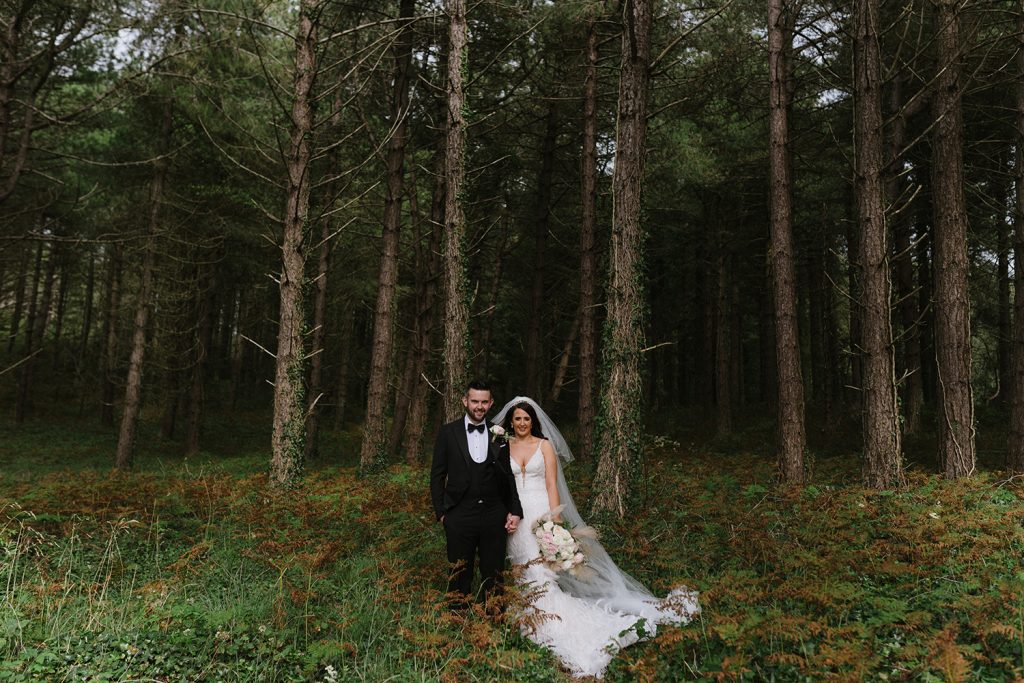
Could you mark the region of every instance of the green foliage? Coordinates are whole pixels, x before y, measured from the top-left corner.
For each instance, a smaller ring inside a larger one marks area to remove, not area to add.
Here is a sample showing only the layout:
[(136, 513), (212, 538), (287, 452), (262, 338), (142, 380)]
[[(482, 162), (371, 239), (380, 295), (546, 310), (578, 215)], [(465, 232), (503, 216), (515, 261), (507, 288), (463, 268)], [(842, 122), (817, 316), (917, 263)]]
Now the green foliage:
[[(303, 489), (270, 494), (262, 467), (267, 454), (246, 450), (243, 419), (216, 444), (218, 456), (182, 462), (143, 448), (136, 474), (109, 473), (99, 465), (110, 458), (112, 440), (78, 428), (0, 432), (0, 601), (0, 681), (125, 679), (315, 681), (332, 680), (568, 681), (551, 655), (522, 636), (510, 609), (504, 619), (478, 611), (457, 617), (443, 609), (444, 542), (426, 501), (426, 472), (398, 466), (371, 480), (358, 479), (353, 458), (341, 466), (313, 463)], [(1007, 680), (1024, 674), (1024, 590), (1021, 482), (984, 476), (956, 483), (911, 471), (906, 490), (882, 492), (861, 489), (855, 458), (821, 458), (810, 486), (779, 490), (773, 483), (774, 462), (769, 456), (715, 452), (655, 439), (638, 502), (627, 519), (602, 529), (606, 544), (623, 568), (661, 595), (679, 584), (700, 590), (703, 615), (686, 627), (659, 628), (656, 636), (615, 656), (607, 681), (702, 679), (802, 681), (835, 677), (868, 680)], [(571, 486), (581, 502), (591, 498), (591, 472), (570, 467)]]

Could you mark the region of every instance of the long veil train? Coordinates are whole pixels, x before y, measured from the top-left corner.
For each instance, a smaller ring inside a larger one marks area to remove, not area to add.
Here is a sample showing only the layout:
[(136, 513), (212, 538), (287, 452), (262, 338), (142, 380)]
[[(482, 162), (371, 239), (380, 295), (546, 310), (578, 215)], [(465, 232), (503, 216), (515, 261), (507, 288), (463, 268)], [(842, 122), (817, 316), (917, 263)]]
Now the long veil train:
[[(642, 617), (652, 623), (686, 623), (700, 611), (696, 593), (684, 587), (673, 589), (665, 599), (659, 599), (641, 583), (618, 567), (598, 540), (593, 538), (580, 538), (580, 542), (587, 557), (587, 571), (577, 576), (564, 571), (558, 574), (557, 583), (565, 593), (598, 605), (608, 610)], [(561, 516), (572, 526), (585, 525), (566, 483), (561, 462), (572, 462), (573, 456), (566, 441), (552, 420), (534, 400), (528, 397), (518, 396), (507, 403), (495, 417), (494, 422), (502, 425), (509, 410), (522, 403), (527, 403), (535, 410), (543, 433), (552, 445), (557, 455), (557, 488), (562, 509)]]

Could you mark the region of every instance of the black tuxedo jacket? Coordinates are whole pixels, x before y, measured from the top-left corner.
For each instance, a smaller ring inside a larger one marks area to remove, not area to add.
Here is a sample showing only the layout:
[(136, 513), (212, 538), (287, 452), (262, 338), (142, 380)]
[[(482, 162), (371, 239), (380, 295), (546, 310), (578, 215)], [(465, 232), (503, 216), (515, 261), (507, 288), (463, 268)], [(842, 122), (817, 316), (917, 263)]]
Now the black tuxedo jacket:
[[(431, 497), (435, 515), (439, 519), (460, 502), (470, 485), (470, 467), (473, 463), (470, 455), (464, 417), (445, 425), (439, 430), (434, 450), (430, 478)], [(490, 433), (491, 422), (486, 421), (488, 444), (487, 465), (497, 468), (497, 479), (503, 502), (510, 513), (522, 518), (523, 513), (510, 463), (510, 450), (506, 441), (502, 439), (495, 440)]]

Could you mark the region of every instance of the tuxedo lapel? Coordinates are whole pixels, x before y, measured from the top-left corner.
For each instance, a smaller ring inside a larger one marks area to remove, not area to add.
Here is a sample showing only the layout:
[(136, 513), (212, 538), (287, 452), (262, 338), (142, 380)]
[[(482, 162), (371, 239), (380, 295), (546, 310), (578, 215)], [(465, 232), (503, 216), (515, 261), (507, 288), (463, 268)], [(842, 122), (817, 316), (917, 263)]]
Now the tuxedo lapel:
[[(499, 448), (497, 443), (497, 439), (489, 436), (488, 441), (488, 459), (493, 462), (496, 462), (499, 454)], [(490, 430), (492, 425), (489, 421), (485, 421), (486, 434), (490, 435)]]
[(456, 434), (455, 438), (459, 449), (467, 465), (470, 466), (472, 462), (469, 450), (467, 432), (464, 420), (460, 420), (452, 424)]

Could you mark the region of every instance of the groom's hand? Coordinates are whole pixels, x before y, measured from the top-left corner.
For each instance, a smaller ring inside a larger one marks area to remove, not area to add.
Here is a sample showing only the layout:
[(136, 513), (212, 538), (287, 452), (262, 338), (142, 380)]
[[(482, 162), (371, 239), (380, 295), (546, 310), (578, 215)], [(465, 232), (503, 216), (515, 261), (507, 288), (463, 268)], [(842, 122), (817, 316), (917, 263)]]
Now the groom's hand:
[(510, 513), (507, 516), (505, 526), (506, 530), (509, 534), (514, 533), (517, 529), (518, 524), (521, 518)]

